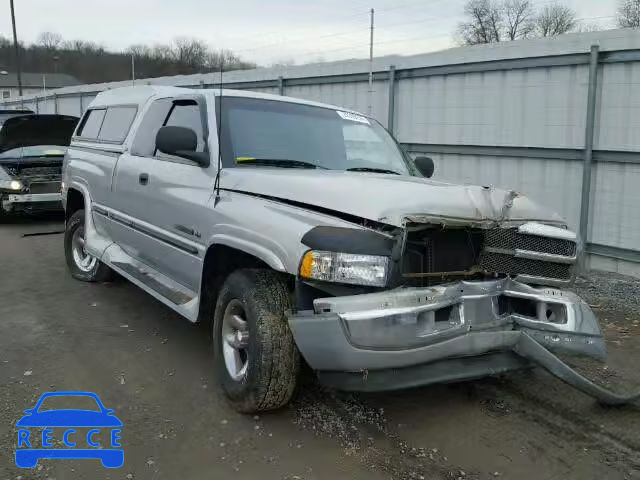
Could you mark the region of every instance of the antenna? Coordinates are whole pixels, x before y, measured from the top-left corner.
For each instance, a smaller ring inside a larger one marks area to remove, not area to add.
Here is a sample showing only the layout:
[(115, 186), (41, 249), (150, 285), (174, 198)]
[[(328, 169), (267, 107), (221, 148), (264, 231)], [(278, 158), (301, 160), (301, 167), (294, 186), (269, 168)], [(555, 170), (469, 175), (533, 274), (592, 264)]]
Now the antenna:
[(214, 184), (214, 189), (216, 192), (214, 203), (214, 209), (220, 199), (220, 182), (222, 166), (221, 149), (221, 126), (222, 112), (223, 86), (224, 51), (221, 53), (220, 70), (219, 99), (217, 107), (217, 131), (218, 153), (218, 158), (217, 167), (218, 167)]

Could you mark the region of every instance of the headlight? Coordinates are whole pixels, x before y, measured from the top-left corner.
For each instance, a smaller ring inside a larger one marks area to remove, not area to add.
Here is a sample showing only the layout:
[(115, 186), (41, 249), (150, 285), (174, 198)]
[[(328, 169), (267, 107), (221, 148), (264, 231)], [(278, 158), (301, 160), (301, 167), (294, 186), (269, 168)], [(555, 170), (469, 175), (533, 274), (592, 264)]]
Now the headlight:
[(13, 190), (17, 191), (22, 190), (23, 186), (22, 182), (15, 180), (0, 180), (0, 188), (4, 189)]
[(299, 273), (302, 278), (347, 284), (382, 287), (386, 285), (389, 267), (389, 257), (380, 256), (340, 253), (324, 251), (309, 251), (303, 256), (300, 266)]

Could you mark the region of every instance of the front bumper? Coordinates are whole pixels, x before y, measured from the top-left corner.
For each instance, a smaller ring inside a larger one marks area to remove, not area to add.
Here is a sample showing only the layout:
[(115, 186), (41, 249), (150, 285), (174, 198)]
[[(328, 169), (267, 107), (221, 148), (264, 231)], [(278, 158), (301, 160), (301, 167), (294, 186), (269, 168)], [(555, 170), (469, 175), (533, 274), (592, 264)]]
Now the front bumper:
[(22, 211), (33, 211), (58, 210), (62, 210), (62, 196), (60, 192), (54, 193), (28, 194), (19, 193), (15, 194), (10, 193), (0, 195), (0, 203), (3, 211), (7, 212)]
[(550, 351), (578, 354), (602, 359), (606, 357), (606, 349), (597, 319), (587, 304), (573, 293), (551, 288), (535, 288), (507, 278), (493, 281), (462, 282), (422, 289), (403, 289), (355, 296), (318, 299), (314, 301), (314, 310), (290, 315), (289, 324), (299, 349), (310, 366), (319, 372), (320, 379), (336, 386), (351, 390), (384, 390), (475, 378), (538, 364), (580, 389), (606, 403), (624, 403), (634, 398), (617, 396), (598, 387), (568, 367)]

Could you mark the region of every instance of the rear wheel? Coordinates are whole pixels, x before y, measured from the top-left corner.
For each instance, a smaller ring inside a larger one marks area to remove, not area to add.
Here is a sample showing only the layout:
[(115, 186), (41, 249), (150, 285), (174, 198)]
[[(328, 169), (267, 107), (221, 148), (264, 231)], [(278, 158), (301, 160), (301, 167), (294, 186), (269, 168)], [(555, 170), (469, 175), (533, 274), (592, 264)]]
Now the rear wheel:
[(285, 313), (291, 306), (290, 294), (284, 275), (264, 269), (244, 269), (232, 272), (221, 287), (214, 312), (213, 333), (216, 371), (224, 393), (234, 409), (240, 412), (249, 413), (275, 409), (286, 405), (292, 397), (298, 380), (300, 368), (300, 357), (287, 323)]
[(67, 264), (72, 276), (77, 279), (88, 282), (101, 282), (110, 280), (113, 275), (112, 270), (96, 258), (89, 254), (85, 249), (85, 210), (76, 210), (68, 220), (66, 224), (64, 240), (65, 255)]

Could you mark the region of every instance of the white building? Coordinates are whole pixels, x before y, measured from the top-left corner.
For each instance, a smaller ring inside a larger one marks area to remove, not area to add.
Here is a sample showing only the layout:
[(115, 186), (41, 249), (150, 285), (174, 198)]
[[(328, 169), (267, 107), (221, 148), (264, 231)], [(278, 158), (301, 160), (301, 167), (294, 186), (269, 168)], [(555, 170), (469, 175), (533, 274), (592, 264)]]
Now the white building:
[[(59, 73), (22, 73), (22, 78), (23, 94), (26, 95), (30, 94), (41, 93), (45, 90), (64, 87), (68, 86), (79, 85), (80, 83), (77, 79), (70, 75)], [(0, 98), (5, 100), (19, 96), (18, 82), (16, 73), (0, 71)]]

